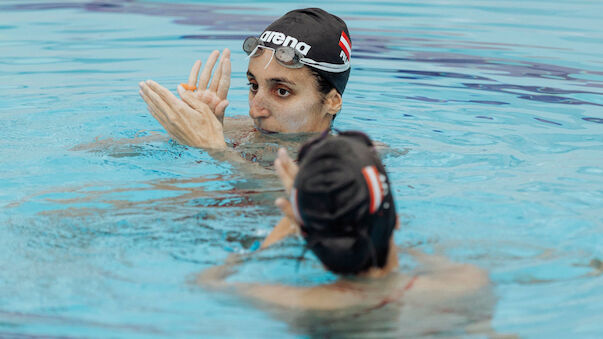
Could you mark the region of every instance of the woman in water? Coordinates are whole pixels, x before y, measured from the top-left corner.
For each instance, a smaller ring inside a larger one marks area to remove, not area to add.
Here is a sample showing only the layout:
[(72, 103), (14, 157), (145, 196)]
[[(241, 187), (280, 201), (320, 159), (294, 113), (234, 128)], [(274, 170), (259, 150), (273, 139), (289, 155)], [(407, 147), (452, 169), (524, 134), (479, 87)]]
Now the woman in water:
[[(275, 202), (285, 215), (288, 222), (279, 224), (264, 241), (264, 248), (291, 234), (301, 234), (306, 247), (318, 258), (325, 268), (339, 276), (336, 282), (307, 287), (272, 284), (227, 282), (226, 278), (232, 273), (236, 260), (228, 260), (226, 265), (209, 268), (198, 276), (197, 282), (207, 288), (234, 292), (264, 303), (299, 310), (333, 310), (352, 309), (358, 315), (384, 308), (401, 308), (405, 305), (418, 308), (453, 309), (452, 304), (456, 301), (481, 294), (488, 289), (489, 281), (487, 273), (473, 265), (455, 263), (443, 257), (423, 254), (413, 250), (407, 250), (422, 267), (414, 272), (399, 272), (398, 251), (393, 239), (393, 232), (399, 225), (389, 179), (370, 139), (360, 132), (343, 132), (338, 135), (324, 134), (302, 146), (298, 158), (299, 168), (282, 148), (274, 165), (289, 195), (288, 199), (280, 198)], [(478, 311), (478, 315), (487, 317), (487, 312)]]
[[(346, 25), (341, 19), (318, 8), (308, 8), (289, 12), (268, 26), (259, 37), (249, 37), (244, 41), (243, 48), (250, 58), (247, 73), (249, 84), (249, 113), (256, 131), (264, 133), (284, 133), (319, 132), (329, 129), (334, 118), (342, 107), (342, 97), (350, 72), (351, 39)], [(219, 57), (219, 51), (214, 51), (209, 57), (197, 83), (201, 62), (197, 61), (193, 67), (187, 84), (182, 84), (178, 87), (179, 99), (168, 90), (151, 80), (140, 83), (140, 94), (148, 106), (150, 112), (176, 141), (194, 147), (221, 149), (226, 147), (224, 135), (224, 113), (228, 104), (227, 95), (230, 84), (230, 51), (225, 49), (211, 80), (211, 73)], [(241, 130), (241, 125), (233, 121), (230, 129)]]

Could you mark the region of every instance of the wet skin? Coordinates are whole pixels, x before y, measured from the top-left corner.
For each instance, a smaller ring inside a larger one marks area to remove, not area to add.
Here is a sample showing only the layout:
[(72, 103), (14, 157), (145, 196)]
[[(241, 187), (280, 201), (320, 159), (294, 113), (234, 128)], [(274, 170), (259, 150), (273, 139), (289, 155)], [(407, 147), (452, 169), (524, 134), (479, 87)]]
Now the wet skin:
[(307, 66), (295, 69), (287, 68), (279, 64), (275, 59), (270, 60), (272, 56), (271, 50), (266, 50), (258, 56), (250, 58), (247, 74), (249, 85), (249, 114), (255, 125), (260, 131), (267, 132), (292, 133), (307, 132), (319, 132), (328, 129), (332, 120), (332, 115), (339, 109), (332, 107), (330, 100), (323, 101), (323, 94), (318, 91), (316, 80)]
[[(267, 133), (274, 132), (285, 133), (319, 132), (329, 128), (332, 118), (341, 108), (341, 96), (333, 89), (326, 95), (319, 93), (316, 80), (307, 66), (297, 69), (286, 68), (274, 60), (270, 60), (272, 53), (264, 51), (261, 55), (250, 58), (248, 72), (250, 87), (249, 101), (251, 118), (259, 131)], [(192, 147), (222, 149), (226, 148), (223, 125), (225, 108), (228, 104), (227, 95), (230, 84), (230, 51), (225, 49), (213, 75), (211, 75), (220, 53), (216, 50), (210, 55), (200, 76), (201, 61), (197, 61), (191, 71), (188, 83), (178, 87), (179, 99), (165, 88), (152, 80), (140, 83), (140, 94), (147, 104), (150, 112), (162, 125), (174, 140)], [(238, 123), (236, 128), (242, 128)], [(239, 139), (232, 142), (238, 143)]]

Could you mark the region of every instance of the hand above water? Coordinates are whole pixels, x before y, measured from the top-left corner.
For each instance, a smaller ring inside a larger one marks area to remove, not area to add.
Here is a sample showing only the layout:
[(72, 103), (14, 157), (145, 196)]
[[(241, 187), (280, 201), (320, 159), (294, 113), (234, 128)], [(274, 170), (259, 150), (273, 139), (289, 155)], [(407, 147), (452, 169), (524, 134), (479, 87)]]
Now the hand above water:
[[(193, 66), (190, 73), (188, 83), (178, 88), (178, 92), (182, 99), (194, 108), (199, 100), (208, 105), (219, 121), (223, 121), (225, 110), (229, 103), (226, 98), (229, 90), (231, 75), (230, 49), (226, 48), (223, 52), (216, 70), (210, 84), (211, 73), (219, 56), (219, 52), (216, 50), (211, 53), (206, 62), (204, 69), (199, 77), (199, 71), (202, 64), (201, 60), (197, 60)], [(197, 77), (199, 80), (199, 86), (197, 86)]]
[(201, 61), (197, 61), (191, 71), (188, 84), (178, 85), (178, 91), (182, 99), (180, 100), (164, 87), (151, 80), (139, 83), (141, 96), (147, 104), (150, 112), (174, 139), (179, 142), (190, 146), (204, 148), (225, 148), (226, 144), (224, 140), (222, 121), (228, 102), (226, 98), (230, 81), (230, 51), (225, 49), (217, 69), (210, 84), (211, 72), (217, 60), (219, 52), (215, 50), (208, 59), (199, 81), (199, 90), (195, 90)]

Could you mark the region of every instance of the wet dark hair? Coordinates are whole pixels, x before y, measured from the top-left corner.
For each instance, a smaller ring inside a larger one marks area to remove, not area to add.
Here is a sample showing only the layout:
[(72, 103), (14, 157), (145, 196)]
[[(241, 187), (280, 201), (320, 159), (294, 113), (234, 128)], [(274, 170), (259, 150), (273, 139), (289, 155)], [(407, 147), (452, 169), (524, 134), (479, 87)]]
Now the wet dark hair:
[[(306, 143), (299, 152), (300, 169), (295, 180), (292, 201), (307, 248), (313, 252), (330, 271), (339, 274), (357, 274), (373, 267), (382, 267), (386, 264), (390, 246), (390, 239), (396, 223), (395, 207), (385, 170), (369, 138), (360, 132), (341, 132), (337, 137), (324, 133), (319, 137)], [(382, 198), (376, 209), (372, 210), (373, 196), (375, 185), (369, 184), (364, 174), (367, 168), (371, 168), (375, 177), (379, 180)]]
[[(308, 67), (310, 70), (316, 81), (317, 86), (317, 90), (321, 93), (321, 103), (324, 104), (326, 99), (326, 97), (333, 89), (337, 90), (334, 85), (322, 76), (320, 72), (315, 69), (311, 67)], [(332, 119), (334, 120), (338, 114), (338, 113), (333, 115)]]
[[(390, 238), (394, 228), (377, 228), (373, 227), (370, 235), (366, 232), (359, 232), (348, 237), (336, 236), (330, 237), (318, 234), (306, 235), (307, 246), (331, 272), (344, 275), (354, 275), (366, 271), (372, 267), (377, 267), (381, 268), (385, 266), (390, 248)], [(372, 224), (372, 220), (363, 220), (358, 222), (360, 225), (349, 225), (356, 228)]]
[(331, 92), (332, 89), (335, 89), (334, 85), (332, 84), (323, 77), (316, 69), (309, 67), (308, 67), (315, 78), (317, 84), (317, 88), (320, 93), (323, 94), (323, 101), (327, 94)]

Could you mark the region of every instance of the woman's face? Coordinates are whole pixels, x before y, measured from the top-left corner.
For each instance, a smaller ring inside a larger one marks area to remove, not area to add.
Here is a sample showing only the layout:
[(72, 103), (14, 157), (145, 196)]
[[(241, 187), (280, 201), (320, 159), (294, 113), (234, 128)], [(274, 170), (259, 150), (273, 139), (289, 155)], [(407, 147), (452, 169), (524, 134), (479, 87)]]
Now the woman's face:
[(273, 51), (265, 50), (258, 56), (250, 58), (247, 75), (250, 87), (249, 94), (250, 115), (256, 127), (263, 132), (297, 133), (304, 132), (320, 132), (329, 128), (333, 116), (328, 113), (329, 108), (322, 102), (323, 95), (318, 91), (315, 78), (307, 66), (295, 69), (286, 68), (278, 63), (275, 59), (271, 60)]

